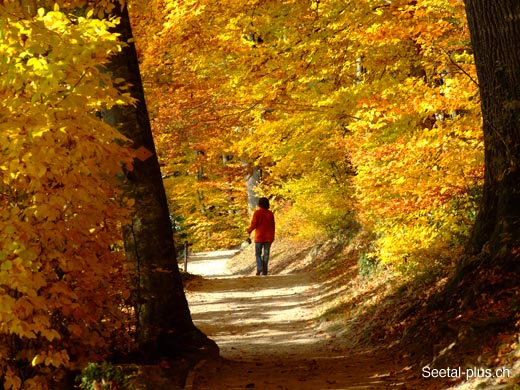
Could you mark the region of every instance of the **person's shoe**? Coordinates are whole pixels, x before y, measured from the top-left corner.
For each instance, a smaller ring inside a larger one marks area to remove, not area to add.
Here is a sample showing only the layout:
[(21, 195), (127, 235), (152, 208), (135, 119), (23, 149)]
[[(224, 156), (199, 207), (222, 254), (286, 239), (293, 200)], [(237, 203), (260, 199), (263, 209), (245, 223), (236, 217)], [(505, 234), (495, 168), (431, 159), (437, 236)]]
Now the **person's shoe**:
[(257, 276), (261, 275), (261, 271), (257, 271), (256, 273), (256, 277)]

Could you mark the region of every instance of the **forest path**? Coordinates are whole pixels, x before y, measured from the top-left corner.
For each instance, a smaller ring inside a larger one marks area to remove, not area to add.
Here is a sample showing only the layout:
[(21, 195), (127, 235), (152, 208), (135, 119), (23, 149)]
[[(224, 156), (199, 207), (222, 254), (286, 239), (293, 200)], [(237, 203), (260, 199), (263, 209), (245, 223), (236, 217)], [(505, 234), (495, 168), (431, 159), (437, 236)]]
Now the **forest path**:
[(197, 390), (208, 389), (288, 389), (413, 389), (418, 388), (408, 380), (410, 373), (398, 357), (384, 349), (370, 350), (353, 350), (342, 344), (341, 339), (320, 325), (318, 320), (320, 303), (324, 298), (319, 284), (313, 281), (310, 274), (301, 272), (263, 277), (231, 275), (227, 265), (235, 252), (231, 251), (201, 253), (191, 256), (188, 266), (189, 273), (204, 276), (189, 283), (186, 293), (193, 319), (197, 326), (220, 346), (221, 362), (205, 362), (199, 365), (188, 379), (186, 387)]

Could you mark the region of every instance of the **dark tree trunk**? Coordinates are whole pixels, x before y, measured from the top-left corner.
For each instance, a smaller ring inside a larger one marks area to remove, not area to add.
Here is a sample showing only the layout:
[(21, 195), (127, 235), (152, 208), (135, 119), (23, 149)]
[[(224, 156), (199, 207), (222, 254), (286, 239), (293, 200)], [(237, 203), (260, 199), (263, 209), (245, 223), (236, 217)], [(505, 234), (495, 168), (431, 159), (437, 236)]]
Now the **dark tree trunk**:
[(185, 296), (176, 258), (172, 227), (164, 187), (153, 139), (139, 69), (137, 55), (133, 41), (128, 11), (126, 7), (120, 12), (121, 22), (117, 28), (122, 40), (130, 43), (120, 54), (114, 57), (108, 70), (117, 78), (123, 78), (132, 85), (131, 94), (138, 102), (135, 107), (119, 107), (104, 113), (105, 120), (119, 128), (122, 133), (133, 141), (136, 149), (144, 147), (150, 156), (142, 161), (136, 158), (133, 170), (128, 172), (125, 190), (131, 198), (135, 199), (135, 211), (131, 225), (124, 227), (125, 248), (128, 260), (136, 265), (136, 310), (138, 323), (137, 338), (141, 354), (148, 361), (169, 357), (211, 354), (218, 353), (218, 347), (194, 326)]
[(485, 144), (485, 180), (480, 212), (476, 222), (472, 240), (473, 249), (477, 252), (489, 250), (492, 256), (509, 256), (514, 249), (518, 247), (520, 231), (520, 41), (520, 0), (465, 0), (466, 9), (474, 52), (480, 88)]

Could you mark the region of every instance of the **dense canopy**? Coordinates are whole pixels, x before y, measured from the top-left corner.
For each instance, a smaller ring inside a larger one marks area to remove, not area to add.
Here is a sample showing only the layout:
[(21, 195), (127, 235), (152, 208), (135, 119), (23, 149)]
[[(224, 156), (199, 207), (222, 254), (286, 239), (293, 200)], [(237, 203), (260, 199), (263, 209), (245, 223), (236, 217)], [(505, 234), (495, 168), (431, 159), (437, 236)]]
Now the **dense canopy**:
[(213, 2), (187, 1), (154, 3), (153, 12), (143, 12), (146, 5), (137, 2), (132, 5), (137, 41), (156, 134), (173, 211), (199, 248), (218, 247), (243, 237), (246, 220), (244, 178), (260, 169), (257, 193), (271, 197), (276, 205), (284, 234), (312, 237), (327, 235), (351, 235), (361, 225), (375, 240), (370, 248), (372, 258), (400, 267), (425, 269), (437, 262), (448, 261), (461, 246), (474, 219), (483, 172), (483, 148), (478, 89), (463, 4), (456, 0), (428, 1), (286, 2)]

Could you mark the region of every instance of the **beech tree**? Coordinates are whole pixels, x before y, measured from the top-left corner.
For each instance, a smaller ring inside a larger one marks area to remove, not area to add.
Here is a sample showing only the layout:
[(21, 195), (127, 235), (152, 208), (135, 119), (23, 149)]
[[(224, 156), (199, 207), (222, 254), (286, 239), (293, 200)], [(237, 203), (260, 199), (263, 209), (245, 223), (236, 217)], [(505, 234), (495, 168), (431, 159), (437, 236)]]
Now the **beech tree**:
[(485, 181), (480, 211), (472, 237), (473, 248), (478, 252), (488, 246), (491, 255), (509, 256), (511, 251), (518, 248), (520, 235), (520, 43), (518, 39), (520, 35), (520, 3), (516, 0), (496, 0), (492, 2), (484, 0), (465, 0), (467, 15), (476, 64), (480, 90), (485, 144)]
[(164, 357), (174, 357), (193, 353), (197, 354), (218, 351), (217, 346), (195, 327), (192, 321), (177, 263), (172, 226), (156, 151), (150, 125), (128, 11), (126, 5), (121, 9), (117, 7), (112, 13), (121, 18), (116, 30), (126, 44), (120, 53), (112, 57), (108, 70), (113, 78), (124, 80), (130, 84), (130, 94), (135, 100), (135, 105), (119, 106), (103, 113), (105, 120), (114, 125), (132, 141), (137, 153), (132, 169), (126, 171), (125, 192), (135, 200), (135, 205), (131, 223), (124, 227), (124, 240), (127, 259), (135, 268), (135, 304), (137, 320), (137, 341), (139, 345), (139, 351), (148, 361)]

